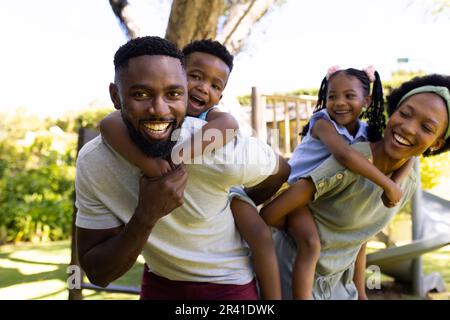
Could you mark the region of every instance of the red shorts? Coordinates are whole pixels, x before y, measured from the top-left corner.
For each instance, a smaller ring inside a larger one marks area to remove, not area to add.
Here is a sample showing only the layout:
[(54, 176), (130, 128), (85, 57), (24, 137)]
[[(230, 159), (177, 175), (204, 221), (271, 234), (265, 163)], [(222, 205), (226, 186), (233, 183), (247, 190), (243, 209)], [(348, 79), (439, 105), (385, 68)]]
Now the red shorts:
[(145, 265), (142, 280), (140, 298), (142, 300), (257, 300), (258, 297), (256, 285), (256, 281), (254, 280), (247, 284), (241, 285), (208, 283), (204, 282), (174, 281), (161, 277), (153, 273), (149, 272), (147, 265)]

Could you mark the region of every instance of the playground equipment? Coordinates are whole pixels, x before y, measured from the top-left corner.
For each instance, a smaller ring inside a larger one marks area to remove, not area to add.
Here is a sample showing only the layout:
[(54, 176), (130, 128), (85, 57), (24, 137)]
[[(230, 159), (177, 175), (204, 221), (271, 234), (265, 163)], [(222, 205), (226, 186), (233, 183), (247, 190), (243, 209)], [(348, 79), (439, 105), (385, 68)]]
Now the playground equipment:
[[(396, 247), (391, 247), (372, 253), (367, 256), (367, 265), (376, 265), (380, 267), (381, 272), (392, 277), (397, 281), (410, 284), (414, 294), (425, 297), (428, 292), (434, 290), (441, 292), (446, 291), (445, 283), (442, 277), (439, 273), (435, 272), (425, 276), (422, 270), (422, 266), (421, 255), (435, 250), (450, 244), (450, 201), (438, 197), (421, 189), (420, 184), (412, 200), (412, 211), (413, 241), (408, 244)], [(419, 170), (419, 162), (416, 158), (416, 170)]]

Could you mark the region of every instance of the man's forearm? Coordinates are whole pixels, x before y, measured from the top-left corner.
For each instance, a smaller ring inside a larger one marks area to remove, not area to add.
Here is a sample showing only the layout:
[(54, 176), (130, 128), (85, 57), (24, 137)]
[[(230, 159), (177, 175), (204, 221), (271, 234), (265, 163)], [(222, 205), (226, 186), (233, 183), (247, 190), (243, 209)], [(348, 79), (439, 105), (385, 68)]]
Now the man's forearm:
[(140, 215), (135, 213), (130, 220), (117, 234), (94, 246), (86, 251), (80, 258), (80, 262), (87, 276), (92, 283), (104, 287), (124, 274), (133, 266), (147, 241), (153, 227), (143, 219), (142, 220)]

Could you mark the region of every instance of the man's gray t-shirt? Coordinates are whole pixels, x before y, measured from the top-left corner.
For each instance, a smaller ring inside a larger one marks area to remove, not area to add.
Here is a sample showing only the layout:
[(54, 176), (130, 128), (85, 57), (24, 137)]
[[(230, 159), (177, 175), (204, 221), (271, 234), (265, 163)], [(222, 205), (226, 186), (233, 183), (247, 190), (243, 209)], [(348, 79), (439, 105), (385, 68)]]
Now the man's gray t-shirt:
[[(186, 164), (188, 175), (188, 181), (184, 194), (184, 204), (157, 222), (143, 250), (142, 254), (151, 271), (158, 275), (172, 280), (219, 283), (224, 284), (244, 284), (253, 280), (253, 273), (250, 263), (248, 249), (236, 228), (230, 207), (228, 196), (229, 189), (233, 186), (240, 185), (251, 187), (263, 181), (276, 170), (276, 155), (268, 145), (252, 137), (238, 135), (235, 139), (222, 148), (205, 157), (202, 164)], [(138, 202), (140, 170), (122, 157), (103, 141), (101, 137), (97, 137), (81, 149), (77, 162), (76, 191), (76, 205), (78, 209), (76, 223), (78, 227), (89, 229), (105, 229), (117, 227), (127, 223), (133, 214)], [(187, 139), (206, 122), (195, 118), (186, 117), (182, 127), (182, 139)], [(195, 158), (192, 163), (198, 163), (201, 159)]]

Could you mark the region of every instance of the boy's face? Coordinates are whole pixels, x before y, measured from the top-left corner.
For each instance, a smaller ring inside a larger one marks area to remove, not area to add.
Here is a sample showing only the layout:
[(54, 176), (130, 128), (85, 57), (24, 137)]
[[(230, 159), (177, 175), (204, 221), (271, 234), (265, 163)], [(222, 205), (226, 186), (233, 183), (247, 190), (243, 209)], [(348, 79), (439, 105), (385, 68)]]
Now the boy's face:
[(188, 83), (188, 103), (187, 114), (195, 117), (217, 104), (221, 100), (223, 89), (224, 91), (230, 72), (230, 70), (226, 63), (219, 58), (213, 55), (201, 52), (194, 52), (187, 55), (186, 60), (186, 68)]

